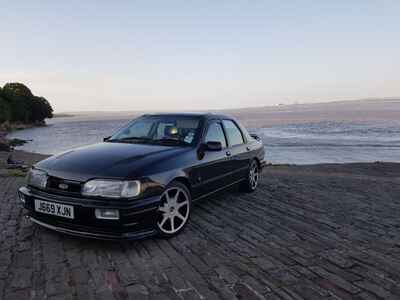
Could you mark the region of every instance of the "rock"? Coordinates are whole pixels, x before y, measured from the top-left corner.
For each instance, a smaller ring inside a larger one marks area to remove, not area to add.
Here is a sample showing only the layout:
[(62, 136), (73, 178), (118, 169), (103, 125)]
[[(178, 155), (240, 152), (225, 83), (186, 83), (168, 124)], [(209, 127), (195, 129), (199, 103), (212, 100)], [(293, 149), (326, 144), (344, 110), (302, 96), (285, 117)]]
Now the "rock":
[(13, 169), (25, 171), (30, 167), (23, 162), (24, 161), (15, 160), (13, 159), (12, 154), (10, 154), (6, 161), (7, 163), (6, 168), (9, 169)]
[(1, 140), (0, 138), (0, 151), (10, 152), (11, 150), (11, 148), (9, 144), (6, 140)]
[(26, 140), (14, 138), (14, 139), (9, 140), (8, 143), (9, 145), (13, 147), (17, 146), (21, 146), (28, 142), (28, 141), (32, 141), (30, 140)]

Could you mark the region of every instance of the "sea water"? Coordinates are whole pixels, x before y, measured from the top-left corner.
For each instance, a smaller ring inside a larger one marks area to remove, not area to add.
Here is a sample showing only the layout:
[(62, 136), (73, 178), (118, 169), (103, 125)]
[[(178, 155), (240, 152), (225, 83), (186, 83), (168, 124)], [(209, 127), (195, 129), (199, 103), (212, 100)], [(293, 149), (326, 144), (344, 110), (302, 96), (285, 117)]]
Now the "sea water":
[[(250, 131), (259, 135), (264, 143), (267, 161), (273, 163), (304, 164), (327, 163), (368, 162), (383, 161), (400, 162), (400, 121), (341, 122), (337, 121), (323, 121), (323, 122), (277, 125), (266, 128), (250, 128)], [(54, 154), (77, 147), (102, 142), (103, 138), (110, 135), (129, 121), (129, 118), (107, 119), (75, 120), (71, 118), (58, 118), (48, 121), (48, 126), (33, 128), (14, 132), (8, 137), (32, 140), (18, 149), (27, 151), (46, 154)]]

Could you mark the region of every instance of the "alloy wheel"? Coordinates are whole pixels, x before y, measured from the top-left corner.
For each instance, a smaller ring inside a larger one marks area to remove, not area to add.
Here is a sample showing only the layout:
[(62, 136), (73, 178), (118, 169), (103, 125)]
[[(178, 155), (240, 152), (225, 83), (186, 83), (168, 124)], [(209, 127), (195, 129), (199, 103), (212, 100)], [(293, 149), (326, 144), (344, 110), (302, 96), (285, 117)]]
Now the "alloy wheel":
[(253, 163), (250, 169), (249, 176), (250, 185), (253, 190), (255, 190), (258, 184), (259, 176), (259, 172), (258, 167), (256, 163)]
[(177, 232), (184, 226), (188, 219), (189, 215), (190, 205), (189, 201), (189, 197), (186, 191), (179, 187), (171, 187), (164, 192), (161, 197), (161, 204), (158, 210), (160, 214), (157, 224), (158, 227), (163, 233), (171, 235)]

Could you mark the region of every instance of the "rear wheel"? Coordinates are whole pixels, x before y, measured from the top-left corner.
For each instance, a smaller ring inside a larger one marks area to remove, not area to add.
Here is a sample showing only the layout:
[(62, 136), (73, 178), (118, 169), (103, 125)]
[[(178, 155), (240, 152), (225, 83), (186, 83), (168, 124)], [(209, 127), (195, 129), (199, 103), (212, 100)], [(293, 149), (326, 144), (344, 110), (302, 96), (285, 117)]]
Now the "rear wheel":
[(158, 214), (156, 226), (157, 230), (161, 236), (166, 237), (171, 237), (181, 232), (189, 220), (191, 207), (191, 196), (189, 191), (187, 187), (183, 184), (179, 182), (172, 182), (164, 191), (161, 197), (161, 201), (160, 205), (158, 209)]
[(260, 169), (256, 160), (253, 160), (250, 165), (246, 178), (243, 182), (242, 186), (244, 191), (249, 192), (254, 192), (257, 188), (260, 177)]

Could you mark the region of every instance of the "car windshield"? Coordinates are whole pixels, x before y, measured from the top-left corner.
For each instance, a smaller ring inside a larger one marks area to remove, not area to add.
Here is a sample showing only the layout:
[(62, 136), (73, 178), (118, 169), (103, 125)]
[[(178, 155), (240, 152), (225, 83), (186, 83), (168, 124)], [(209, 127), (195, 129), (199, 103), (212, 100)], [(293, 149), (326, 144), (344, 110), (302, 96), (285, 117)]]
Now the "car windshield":
[(137, 119), (128, 124), (108, 139), (108, 142), (144, 143), (172, 145), (173, 146), (177, 145), (188, 146), (193, 145), (199, 133), (200, 120), (198, 117), (182, 116), (145, 116)]

